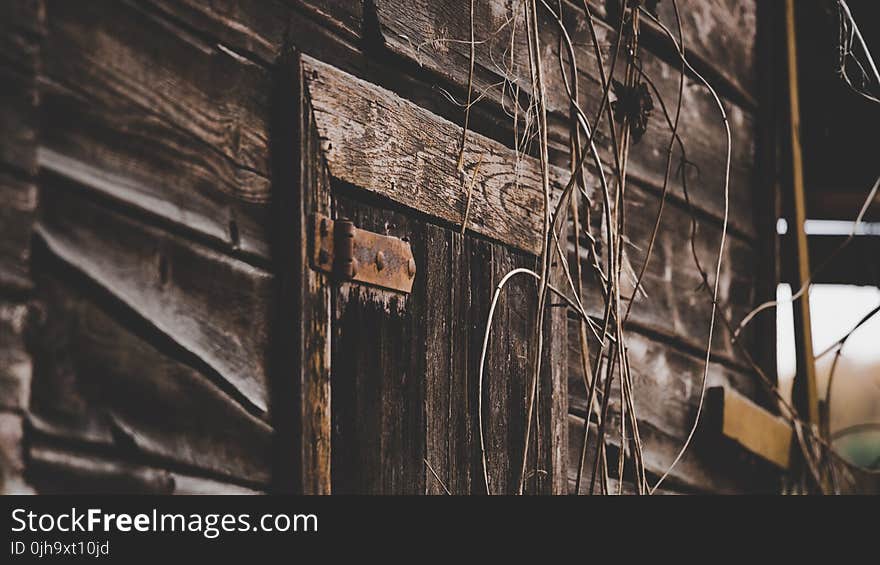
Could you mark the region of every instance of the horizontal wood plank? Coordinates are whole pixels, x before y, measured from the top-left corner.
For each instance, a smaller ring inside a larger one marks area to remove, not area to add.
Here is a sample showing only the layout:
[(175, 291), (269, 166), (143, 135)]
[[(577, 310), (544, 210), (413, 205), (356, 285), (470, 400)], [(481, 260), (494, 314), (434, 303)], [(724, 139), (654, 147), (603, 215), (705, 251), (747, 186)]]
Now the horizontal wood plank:
[[(733, 472), (725, 472), (724, 465), (729, 463), (723, 458), (713, 456), (709, 460), (692, 445), (671, 472), (662, 486), (666, 489), (722, 494), (768, 493), (775, 492), (776, 484), (768, 479), (755, 480), (756, 473), (743, 473), (742, 467)], [(643, 445), (643, 455), (650, 486), (656, 485), (657, 477), (666, 472), (680, 451), (681, 444), (673, 444), (663, 439), (662, 435), (658, 435), (652, 426), (644, 423), (639, 429)], [(584, 420), (580, 415), (569, 414), (569, 427), (570, 457), (576, 457), (570, 461), (570, 477), (575, 478), (583, 440)], [(619, 433), (613, 428), (614, 420), (611, 420), (613, 430), (606, 435), (606, 442), (613, 448), (608, 451), (615, 457), (619, 450)], [(581, 486), (581, 494), (587, 492), (592, 471), (592, 454), (587, 459)], [(595, 443), (598, 431), (591, 425), (592, 429), (590, 442), (593, 446), (587, 453), (595, 453)], [(631, 473), (631, 463), (627, 462), (628, 469), (624, 473)], [(616, 473), (616, 458), (610, 458), (614, 463), (613, 468)]]
[(218, 374), (248, 404), (263, 414), (267, 409), (267, 359), (269, 322), (272, 306), (272, 277), (266, 272), (196, 244), (121, 216), (82, 198), (74, 186), (61, 184), (54, 188), (45, 186), (45, 214), (36, 230), (51, 253), (80, 272)]
[(715, 431), (734, 441), (743, 447), (783, 469), (787, 469), (790, 462), (793, 429), (784, 419), (755, 404), (747, 397), (732, 389), (723, 386), (711, 388), (708, 392), (708, 410), (711, 420), (717, 427)]
[[(639, 418), (669, 437), (671, 441), (681, 443), (688, 434), (696, 412), (704, 366), (703, 359), (680, 351), (663, 343), (657, 342), (634, 331), (629, 331), (627, 344), (634, 383), (637, 413)], [(568, 359), (569, 385), (571, 408), (586, 413), (586, 394), (580, 362), (579, 343), (573, 339), (578, 329), (574, 320), (569, 322), (569, 344)], [(710, 366), (707, 387), (722, 386), (741, 391), (742, 395), (755, 397), (761, 388), (756, 378), (713, 362)], [(609, 409), (619, 412), (619, 389), (615, 381)]]
[[(668, 468), (687, 438), (696, 416), (703, 370), (703, 361), (662, 343), (658, 343), (635, 332), (628, 332), (628, 350), (633, 379), (635, 404), (647, 469), (658, 476)], [(692, 445), (670, 475), (674, 482), (699, 490), (711, 492), (751, 492), (771, 490), (775, 483), (773, 474), (739, 450), (717, 445), (717, 436), (703, 431), (711, 427), (704, 418)], [(576, 323), (571, 320), (568, 357), (570, 409), (581, 419), (586, 413), (587, 392), (580, 363)], [(753, 397), (758, 395), (759, 385), (755, 378), (713, 363), (710, 368), (707, 386), (721, 385)], [(606, 433), (611, 444), (619, 445), (620, 397), (618, 382), (614, 382), (609, 403), (609, 427)], [(569, 442), (576, 442), (579, 451), (583, 435), (583, 425), (581, 420), (580, 428)], [(569, 463), (577, 466), (577, 458)]]
[[(391, 92), (366, 82), (313, 59), (303, 56), (306, 85), (328, 169), (332, 177), (378, 194), (414, 210), (453, 224), (460, 224), (464, 217), (471, 178), (477, 173), (469, 217), (468, 229), (532, 253), (540, 252), (543, 202), (540, 166), (534, 158), (526, 157), (518, 160), (514, 152), (499, 143), (477, 134), (469, 135), (464, 154), (464, 175), (457, 171), (459, 128)], [(562, 173), (558, 169), (554, 173), (554, 185), (559, 192)]]
[[(711, 315), (711, 287), (707, 290), (693, 257), (691, 246), (691, 218), (686, 208), (668, 202), (664, 207), (656, 242), (641, 287), (631, 311), (630, 320), (643, 328), (669, 336), (693, 349), (705, 350)], [(740, 320), (756, 303), (757, 273), (754, 267), (759, 256), (753, 246), (729, 233), (726, 238), (718, 288), (719, 305), (713, 342), (713, 353), (745, 366), (738, 350), (730, 341), (730, 334), (720, 316), (724, 314), (734, 321)], [(621, 293), (625, 303), (634, 293), (634, 286), (645, 259), (660, 202), (657, 196), (631, 187), (627, 192), (625, 214), (624, 272), (621, 277)], [(707, 273), (709, 284), (713, 285), (721, 235), (721, 230), (711, 222), (699, 218), (694, 244), (702, 269)], [(584, 269), (584, 285), (588, 290), (586, 304), (590, 306), (590, 313), (602, 317), (601, 292), (591, 269)], [(594, 222), (593, 234), (603, 234), (601, 254), (607, 253), (601, 224), (602, 210), (597, 202), (591, 213)], [(742, 344), (751, 345), (756, 337), (754, 327), (741, 335)]]
[[(682, 22), (685, 49), (696, 56), (702, 64), (708, 66), (727, 81), (737, 90), (754, 98), (757, 88), (756, 42), (757, 36), (757, 0), (678, 0), (678, 8)], [(658, 18), (677, 36), (677, 27), (674, 8), (671, 1), (661, 1), (658, 5)], [(656, 27), (651, 23), (648, 27)]]
[[(577, 490), (577, 473), (578, 463), (581, 456), (581, 448), (583, 436), (583, 420), (571, 415), (565, 422), (569, 428), (568, 457), (568, 494), (588, 495), (591, 473), (590, 465), (593, 460), (597, 443), (597, 428), (594, 422), (590, 424), (590, 435), (586, 458), (587, 467), (581, 482), (579, 494)], [(633, 482), (628, 477), (621, 480), (614, 476), (609, 476), (608, 483), (608, 494), (617, 494), (619, 489), (623, 495), (639, 495), (638, 490)], [(653, 493), (657, 495), (670, 495), (687, 494), (684, 490), (672, 488), (664, 484)], [(608, 453), (609, 461), (614, 462), (617, 455), (616, 446), (609, 445)], [(601, 494), (601, 489), (597, 478), (594, 494)], [(616, 467), (612, 464), (612, 470), (616, 475)]]
[(268, 203), (270, 199), (268, 121), (271, 80), (268, 70), (220, 44), (209, 43), (166, 21), (129, 3), (99, 2), (79, 7), (66, 2), (50, 2), (46, 59), (46, 115), (53, 128), (47, 128), (44, 144), (50, 151), (73, 160), (47, 159), (47, 166), (72, 175), (84, 172), (72, 164), (79, 161), (101, 170), (102, 176), (116, 176), (125, 180), (110, 184), (95, 181), (93, 187), (144, 209), (219, 238), (229, 246), (259, 255), (268, 256)]
[(184, 472), (169, 470), (147, 464), (127, 461), (93, 453), (84, 453), (68, 447), (38, 444), (29, 449), (28, 479), (39, 493), (46, 494), (241, 494), (260, 494), (257, 490)]
[[(470, 134), (465, 156), (466, 172), (464, 185), (456, 169), (458, 154), (454, 141), (460, 133), (456, 126), (383, 89), (304, 56), (308, 91), (329, 172), (334, 178), (455, 225), (462, 221), (467, 200), (467, 189), (480, 158), (468, 227), (483, 235), (534, 253), (539, 252), (542, 227), (539, 164), (529, 156), (521, 158), (517, 173), (515, 152), (478, 134)], [(694, 337), (707, 333), (712, 301), (701, 286), (702, 280), (692, 260), (689, 246), (690, 216), (682, 206), (666, 205), (657, 244), (643, 284), (648, 298), (638, 297), (631, 319), (645, 327), (685, 341), (694, 348), (706, 347)], [(727, 238), (719, 297), (734, 319), (746, 313), (753, 302), (755, 253), (751, 246), (735, 236)], [(626, 296), (632, 294), (632, 285), (643, 260), (659, 201), (657, 196), (634, 185), (627, 192), (627, 257), (631, 268), (624, 273)], [(710, 222), (701, 221), (696, 240), (697, 252), (704, 269), (713, 274), (721, 230)], [(735, 355), (720, 322), (714, 344), (716, 352)], [(589, 304), (592, 314), (601, 311), (593, 276), (587, 273), (584, 280), (591, 289)], [(593, 233), (601, 235), (601, 201), (594, 197)], [(568, 179), (565, 171), (552, 168), (555, 188)], [(371, 127), (381, 121), (383, 128)]]
[[(396, 54), (431, 71), (453, 85), (458, 97), (466, 99), (469, 65), (470, 20), (468, 11), (457, 0), (404, 2), (397, 0), (377, 0), (375, 4), (380, 33), (387, 48)], [(521, 5), (492, 0), (475, 4), (475, 60), (474, 91), (490, 103), (504, 106), (512, 114), (511, 89), (502, 89), (508, 80), (525, 92), (531, 91), (523, 9)], [(724, 210), (722, 191), (726, 150), (725, 135), (719, 111), (707, 91), (690, 78), (685, 81), (683, 108), (679, 132), (687, 148), (689, 161), (697, 166), (688, 169), (690, 195), (695, 205), (720, 219)], [(730, 214), (733, 225), (745, 233), (754, 234), (754, 220), (751, 214), (751, 170), (754, 162), (753, 119), (750, 113), (732, 103), (726, 102), (733, 137), (731, 173)], [(583, 109), (592, 121), (602, 97), (598, 68), (583, 11), (566, 4), (563, 19), (574, 44), (580, 71), (579, 81)], [(657, 187), (663, 185), (669, 130), (657, 100), (643, 140), (632, 147), (629, 171), (635, 178)], [(563, 76), (558, 68), (559, 27), (543, 9), (539, 28), (549, 108), (562, 119), (567, 118), (569, 106)], [(677, 66), (664, 63), (649, 52), (642, 53), (643, 72), (656, 84), (670, 112), (674, 112), (678, 87)], [(596, 30), (605, 61), (609, 66), (616, 35), (608, 25), (597, 19)], [(612, 163), (610, 138), (606, 122), (596, 136), (604, 161)], [(567, 128), (560, 125), (561, 142), (567, 142)], [(681, 188), (673, 182), (671, 190), (681, 198)], [(622, 73), (624, 65), (618, 65), (616, 69)]]
[[(677, 0), (677, 6), (681, 21), (685, 50), (691, 63), (698, 68), (709, 69), (724, 80), (725, 84), (717, 85), (720, 91), (731, 91), (753, 103), (757, 88), (757, 71), (755, 47), (757, 34), (757, 0)], [(660, 47), (669, 57), (674, 57), (668, 37), (655, 23), (646, 18), (641, 19), (642, 32), (654, 41), (649, 49)], [(619, 0), (589, 0), (593, 14), (614, 25), (619, 21)], [(657, 2), (657, 17), (673, 34), (678, 42), (678, 29), (673, 2), (668, 0)]]
[(55, 275), (41, 273), (39, 283), (40, 297), (46, 308), (48, 317), (40, 331), (39, 370), (34, 380), (33, 413), (40, 418), (38, 427), (48, 434), (107, 444), (121, 453), (136, 452), (253, 483), (268, 483), (271, 478), (272, 456), (272, 431), (268, 424), (249, 413), (199, 371), (175, 359), (170, 352), (132, 333), (99, 307), (72, 290)]

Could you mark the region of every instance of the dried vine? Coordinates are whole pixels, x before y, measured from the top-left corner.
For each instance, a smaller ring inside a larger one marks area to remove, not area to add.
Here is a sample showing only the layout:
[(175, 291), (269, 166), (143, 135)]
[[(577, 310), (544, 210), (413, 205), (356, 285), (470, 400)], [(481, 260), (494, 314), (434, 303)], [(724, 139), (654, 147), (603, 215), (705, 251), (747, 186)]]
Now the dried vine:
[[(540, 396), (545, 313), (549, 294), (558, 297), (577, 316), (580, 363), (587, 403), (575, 489), (580, 494), (586, 469), (591, 425), (597, 426), (596, 450), (590, 466), (589, 492), (609, 490), (608, 432), (613, 384), (619, 382), (619, 430), (617, 465), (618, 493), (625, 476), (632, 476), (638, 493), (652, 494), (667, 479), (690, 446), (700, 422), (708, 379), (717, 317), (726, 325), (732, 344), (765, 387), (776, 397), (784, 417), (792, 424), (805, 464), (816, 486), (832, 461), (842, 459), (781, 395), (774, 382), (754, 360), (738, 338), (742, 329), (761, 311), (776, 304), (770, 302), (753, 310), (737, 327), (720, 306), (719, 288), (729, 219), (730, 168), (732, 151), (730, 127), (725, 108), (713, 86), (689, 63), (678, 5), (672, 0), (677, 35), (657, 17), (656, 1), (627, 0), (619, 5), (610, 62), (607, 66), (588, 1), (581, 0), (580, 8), (588, 30), (602, 95), (594, 115), (589, 117), (581, 105), (575, 44), (566, 26), (563, 0), (523, 0), (516, 2), (504, 27), (510, 31), (509, 47), (503, 58), (502, 108), (512, 118), (518, 171), (520, 157), (535, 152), (541, 165), (543, 231), (537, 269), (514, 269), (502, 277), (493, 294), (484, 336), (479, 369), (478, 427), (483, 478), (486, 492), (491, 492), (483, 429), (483, 375), (494, 312), (506, 284), (521, 273), (536, 281), (535, 333), (530, 357), (532, 370), (528, 384), (528, 404), (517, 493), (523, 494), (527, 476), (540, 476), (539, 460), (541, 435), (538, 403)], [(636, 393), (629, 359), (626, 325), (640, 292), (660, 231), (663, 212), (673, 176), (679, 177), (691, 223), (689, 241), (693, 263), (700, 276), (710, 309), (701, 383), (694, 421), (677, 455), (651, 486), (648, 482), (640, 436)], [(695, 78), (712, 97), (725, 132), (726, 149), (724, 174), (718, 197), (723, 203), (720, 240), (711, 275), (702, 265), (696, 251), (698, 224), (687, 187), (687, 168), (696, 166), (689, 161), (680, 130), (685, 74)], [(630, 147), (641, 141), (657, 104), (669, 129), (664, 176), (650, 238), (638, 273), (625, 271), (627, 180)], [(540, 26), (548, 18), (558, 31), (558, 64), (569, 105), (568, 181), (552, 207), (547, 107)], [(673, 114), (641, 64), (639, 53), (640, 21), (644, 17), (671, 43), (678, 65), (678, 92)], [(586, 159), (590, 159), (600, 188), (602, 237), (594, 236), (590, 211), (593, 205), (587, 185)], [(598, 283), (603, 305), (602, 320), (597, 324), (586, 311), (583, 283), (586, 273), (592, 273)], [(521, 14), (528, 52), (528, 94), (516, 76), (515, 39)], [(604, 118), (610, 144), (610, 165), (600, 156), (594, 134), (602, 128)], [(473, 2), (471, 6), (470, 70), (468, 81), (468, 111), (471, 104), (474, 58)], [(553, 263), (558, 263), (567, 287), (560, 289), (550, 283)], [(622, 276), (633, 276), (632, 294), (622, 297)], [(880, 185), (878, 179), (856, 221), (860, 222)], [(534, 470), (527, 472), (530, 449), (536, 454)], [(574, 249), (572, 265), (566, 252), (569, 237)], [(673, 174), (673, 156), (677, 147), (680, 161)], [(467, 127), (467, 112), (462, 137), (462, 156)], [(593, 351), (588, 336), (592, 335), (598, 347)], [(585, 242), (585, 258), (581, 253), (581, 241)]]

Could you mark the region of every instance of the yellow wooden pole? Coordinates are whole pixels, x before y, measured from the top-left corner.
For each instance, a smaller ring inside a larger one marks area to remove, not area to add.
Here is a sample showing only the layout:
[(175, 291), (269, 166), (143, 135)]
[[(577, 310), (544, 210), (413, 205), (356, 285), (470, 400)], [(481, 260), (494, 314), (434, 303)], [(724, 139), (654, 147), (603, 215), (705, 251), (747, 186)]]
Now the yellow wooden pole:
[[(794, 0), (786, 0), (787, 58), (789, 87), (791, 148), (793, 171), (793, 188), (798, 270), (799, 285), (805, 284), (810, 278), (808, 247), (804, 225), (806, 217), (803, 174), (802, 151), (800, 140), (800, 121), (799, 98)], [(800, 312), (803, 339), (801, 350), (803, 357), (803, 373), (795, 378), (804, 379), (803, 385), (806, 395), (808, 415), (811, 424), (819, 426), (819, 410), (811, 327), (809, 291), (808, 289), (798, 301)]]

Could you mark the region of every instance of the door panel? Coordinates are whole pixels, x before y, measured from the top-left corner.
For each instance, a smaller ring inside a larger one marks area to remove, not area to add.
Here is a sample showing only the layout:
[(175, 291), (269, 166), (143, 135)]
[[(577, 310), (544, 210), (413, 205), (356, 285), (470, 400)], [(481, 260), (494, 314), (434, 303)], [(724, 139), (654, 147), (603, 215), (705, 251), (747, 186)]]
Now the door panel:
[[(333, 427), (332, 446), (333, 492), (344, 493), (485, 493), (480, 451), (478, 424), (479, 363), (487, 316), (495, 285), (510, 269), (536, 266), (534, 257), (473, 236), (466, 236), (406, 214), (362, 203), (347, 196), (335, 197), (336, 217), (349, 217), (359, 228), (410, 239), (418, 269), (412, 293), (407, 295), (353, 283), (342, 282), (333, 287), (333, 331), (331, 375)], [(536, 294), (535, 281), (529, 277), (513, 278), (498, 302), (488, 350), (483, 388), (483, 421), (488, 475), (491, 493), (516, 493), (519, 484), (532, 364)], [(550, 442), (533, 428), (526, 492), (549, 492)], [(537, 406), (539, 430), (551, 430), (551, 386), (542, 382)], [(540, 464), (535, 474), (534, 445), (539, 444)]]
[[(469, 174), (485, 155), (499, 166), (482, 166), (485, 176), (476, 186), (468, 235), (459, 234), (466, 199), (455, 167), (456, 145), (442, 140), (456, 138), (461, 128), (418, 108), (394, 94), (304, 56), (296, 64), (302, 98), (300, 171), (302, 243), (309, 246), (308, 216), (316, 212), (351, 219), (359, 229), (409, 239), (417, 268), (411, 294), (394, 292), (316, 272), (309, 263), (310, 250), (301, 249), (302, 287), (300, 307), (303, 331), (299, 387), (303, 476), (326, 493), (486, 493), (480, 442), (480, 358), (489, 309), (497, 283), (513, 268), (537, 268), (536, 250), (540, 249), (540, 169), (534, 159), (523, 156), (518, 178), (508, 165), (518, 160), (511, 149), (476, 134), (468, 137), (466, 169)], [(487, 351), (482, 396), (482, 422), (489, 493), (516, 493), (519, 489), (536, 349), (536, 281), (529, 276), (513, 277), (500, 295)], [(567, 406), (565, 308), (548, 307), (545, 314), (543, 356), (525, 474), (524, 493), (566, 492)], [(433, 174), (409, 175), (423, 165)], [(325, 464), (325, 443), (330, 445), (329, 464)]]

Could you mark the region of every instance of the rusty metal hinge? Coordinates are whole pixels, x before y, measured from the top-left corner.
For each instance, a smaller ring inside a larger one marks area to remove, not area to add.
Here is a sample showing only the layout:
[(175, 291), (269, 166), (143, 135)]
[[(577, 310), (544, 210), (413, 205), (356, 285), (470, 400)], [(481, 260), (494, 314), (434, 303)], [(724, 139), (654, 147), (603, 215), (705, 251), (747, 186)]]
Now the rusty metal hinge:
[(409, 242), (395, 237), (378, 234), (357, 228), (352, 221), (345, 218), (334, 220), (321, 214), (313, 214), (312, 219), (313, 231), (311, 262), (315, 269), (332, 274), (339, 279), (365, 283), (406, 293), (411, 292), (416, 270), (416, 266)]

